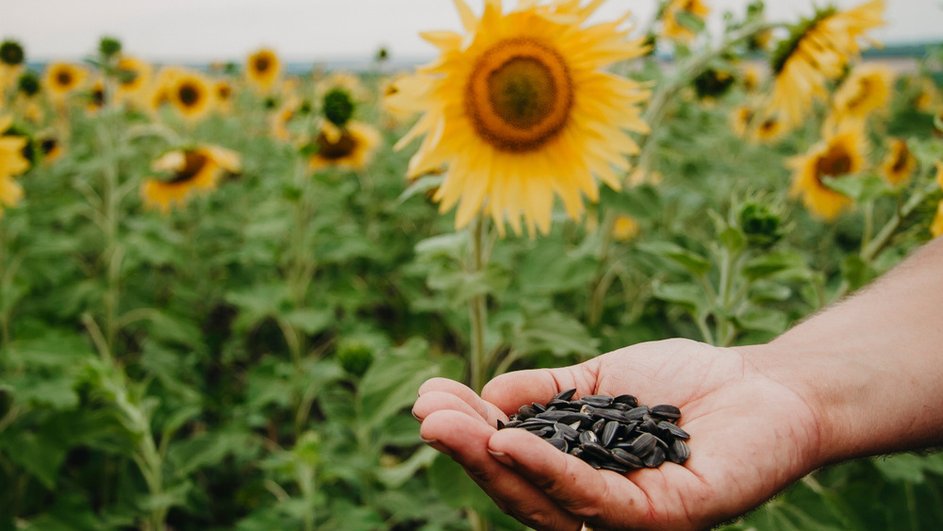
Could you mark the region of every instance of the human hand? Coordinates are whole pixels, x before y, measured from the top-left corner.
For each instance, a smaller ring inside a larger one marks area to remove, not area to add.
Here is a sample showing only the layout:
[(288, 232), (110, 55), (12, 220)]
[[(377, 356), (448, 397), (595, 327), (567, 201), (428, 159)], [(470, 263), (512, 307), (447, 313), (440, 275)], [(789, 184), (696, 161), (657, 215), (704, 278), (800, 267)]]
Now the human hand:
[[(805, 397), (769, 377), (743, 350), (718, 348), (686, 340), (666, 340), (624, 348), (571, 367), (513, 372), (497, 377), (486, 385), (480, 397), (463, 384), (445, 379), (430, 379), (421, 388), (412, 412), (421, 422), (421, 437), (432, 446), (454, 458), (503, 510), (527, 525), (540, 529), (577, 530), (584, 523), (595, 529), (654, 528), (702, 528), (747, 511), (822, 463), (821, 436), (817, 415)], [(639, 469), (623, 475), (607, 470), (596, 470), (579, 459), (558, 450), (532, 434), (520, 429), (496, 430), (496, 423), (526, 403), (547, 401), (553, 394), (576, 387), (576, 397), (593, 394), (634, 394), (644, 405), (671, 404), (681, 407), (680, 426), (690, 434), (690, 457), (683, 466), (668, 462), (656, 469)]]

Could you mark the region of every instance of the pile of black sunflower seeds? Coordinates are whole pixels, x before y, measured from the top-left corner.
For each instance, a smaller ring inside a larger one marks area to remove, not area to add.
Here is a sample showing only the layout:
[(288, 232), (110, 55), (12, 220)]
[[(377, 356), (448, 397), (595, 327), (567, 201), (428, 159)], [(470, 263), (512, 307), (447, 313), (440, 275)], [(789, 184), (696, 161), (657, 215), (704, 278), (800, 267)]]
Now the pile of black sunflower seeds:
[(618, 396), (590, 395), (574, 400), (575, 388), (554, 395), (546, 404), (534, 403), (520, 407), (517, 414), (512, 415), (506, 424), (498, 420), (497, 429), (518, 428), (526, 430), (544, 439), (559, 450), (579, 458), (597, 469), (604, 469), (622, 473), (646, 467), (656, 468), (666, 461), (682, 464), (688, 459), (690, 452), (686, 442), (690, 435), (677, 425), (682, 413), (678, 407), (666, 404), (650, 407), (638, 404), (637, 398), (628, 394)]

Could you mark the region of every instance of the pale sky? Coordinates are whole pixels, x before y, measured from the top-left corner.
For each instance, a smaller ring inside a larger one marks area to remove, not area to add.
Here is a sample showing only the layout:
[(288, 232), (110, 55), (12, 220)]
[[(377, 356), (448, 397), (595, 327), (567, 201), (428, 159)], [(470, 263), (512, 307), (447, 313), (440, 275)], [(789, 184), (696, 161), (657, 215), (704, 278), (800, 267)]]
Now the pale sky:
[[(459, 29), (458, 20), (450, 0), (0, 0), (0, 39), (12, 37), (23, 43), (31, 60), (46, 60), (54, 58), (76, 59), (93, 51), (100, 35), (109, 34), (121, 37), (128, 52), (155, 61), (240, 60), (251, 50), (262, 45), (272, 46), (285, 60), (369, 59), (380, 45), (386, 45), (395, 58), (421, 58), (433, 56), (433, 48), (417, 37), (419, 31), (437, 29)], [(943, 0), (887, 0), (888, 25), (874, 35), (887, 43), (927, 40), (943, 41)], [(657, 0), (609, 0), (599, 14), (604, 18), (631, 11), (640, 25), (645, 25), (653, 15)], [(767, 11), (771, 20), (797, 20), (800, 15), (812, 13), (813, 0), (767, 0)], [(712, 17), (716, 26), (724, 9), (742, 12), (747, 0), (706, 0), (713, 10)], [(853, 6), (865, 0), (837, 0), (839, 7)], [(482, 0), (468, 0), (479, 11)], [(816, 0), (821, 5), (829, 0)]]

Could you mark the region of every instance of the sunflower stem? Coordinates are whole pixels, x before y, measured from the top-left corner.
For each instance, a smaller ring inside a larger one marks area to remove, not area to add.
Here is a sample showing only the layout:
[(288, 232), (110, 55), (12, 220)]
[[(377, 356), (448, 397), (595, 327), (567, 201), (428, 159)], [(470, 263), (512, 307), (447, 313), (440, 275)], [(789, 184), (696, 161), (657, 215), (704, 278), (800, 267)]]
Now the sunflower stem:
[[(469, 315), (471, 327), (471, 351), (469, 360), (470, 374), (470, 385), (476, 392), (480, 392), (485, 382), (486, 359), (485, 350), (486, 294), (477, 293), (469, 300)], [(479, 214), (473, 223), (472, 231), (470, 272), (474, 277), (483, 272), (486, 264), (484, 255), (485, 221)]]

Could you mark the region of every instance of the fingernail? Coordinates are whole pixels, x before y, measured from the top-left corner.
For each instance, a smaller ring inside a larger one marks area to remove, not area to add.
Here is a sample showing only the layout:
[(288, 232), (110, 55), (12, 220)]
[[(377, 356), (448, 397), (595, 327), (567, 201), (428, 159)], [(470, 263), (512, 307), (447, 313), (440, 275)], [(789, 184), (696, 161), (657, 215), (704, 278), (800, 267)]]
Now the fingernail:
[(422, 442), (423, 442), (426, 444), (432, 445), (436, 443), (438, 443), (438, 441), (434, 439), (428, 439), (421, 437)]
[(415, 412), (416, 411), (411, 410), (411, 413), (412, 415), (417, 421), (422, 422), (422, 418), (419, 417)]
[(489, 454), (496, 460), (503, 464), (507, 466), (512, 466), (513, 462), (505, 453), (491, 450), (492, 449), (488, 449)]

